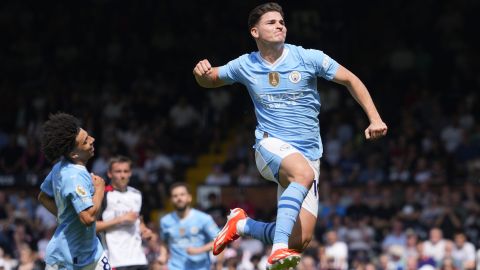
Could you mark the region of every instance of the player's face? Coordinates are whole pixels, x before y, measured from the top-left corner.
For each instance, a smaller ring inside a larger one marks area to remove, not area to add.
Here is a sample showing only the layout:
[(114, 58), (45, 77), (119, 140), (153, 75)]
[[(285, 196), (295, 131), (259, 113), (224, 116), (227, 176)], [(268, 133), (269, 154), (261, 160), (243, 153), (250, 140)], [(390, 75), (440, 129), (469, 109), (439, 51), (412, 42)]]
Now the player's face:
[(132, 174), (130, 163), (126, 162), (117, 162), (112, 164), (111, 168), (108, 172), (108, 176), (111, 180), (112, 181), (112, 185), (117, 189), (121, 190), (125, 190), (129, 182), (130, 178)]
[(269, 43), (278, 44), (282, 44), (285, 42), (287, 30), (285, 23), (282, 16), (279, 12), (274, 11), (270, 11), (262, 15), (259, 21), (251, 30), (252, 36), (260, 41)]
[(73, 150), (71, 155), (73, 160), (79, 160), (85, 162), (89, 160), (94, 154), (94, 148), (93, 144), (95, 140), (95, 139), (87, 133), (84, 129), (80, 129), (79, 133), (77, 134), (76, 141), (76, 145), (74, 150)]
[(184, 211), (190, 204), (192, 199), (186, 188), (182, 186), (181, 186), (174, 188), (171, 193), (171, 197), (172, 203), (174, 207), (177, 211)]

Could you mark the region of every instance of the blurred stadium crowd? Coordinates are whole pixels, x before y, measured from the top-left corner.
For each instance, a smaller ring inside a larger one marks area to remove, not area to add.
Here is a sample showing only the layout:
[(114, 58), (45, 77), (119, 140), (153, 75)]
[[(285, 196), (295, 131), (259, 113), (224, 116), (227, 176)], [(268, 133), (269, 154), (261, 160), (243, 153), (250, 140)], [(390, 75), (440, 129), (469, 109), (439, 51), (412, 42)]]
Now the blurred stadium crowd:
[[(247, 12), (256, 4), (249, 0), (225, 6), (222, 1), (189, 1), (186, 8), (174, 1), (133, 1), (128, 3), (104, 0), (81, 3), (8, 2), (0, 4), (0, 23), (5, 42), (0, 45), (0, 106), (3, 112), (0, 116), (0, 269), (38, 269), (56, 219), (36, 202), (38, 187), (50, 166), (40, 152), (39, 137), (41, 125), (50, 112), (65, 111), (77, 116), (96, 139), (96, 156), (88, 168), (105, 177), (108, 158), (119, 153), (134, 159), (134, 177), (131, 184), (144, 192), (143, 214), (151, 228), (158, 229), (158, 220), (149, 220), (150, 212), (164, 209), (169, 183), (184, 180), (186, 168), (194, 165), (199, 154), (217, 150), (218, 142), (230, 140), (226, 161), (215, 165), (205, 180), (205, 185), (254, 187), (272, 190), (257, 173), (252, 155), (254, 119), (248, 94), (237, 85), (217, 90), (203, 90), (196, 86), (191, 71), (195, 62), (206, 55), (220, 65), (237, 55), (255, 49), (246, 29)], [(345, 90), (326, 82), (318, 82), (322, 100), (321, 129), (325, 153), (321, 164), (320, 210), (315, 238), (300, 264), (301, 269), (475, 269), (477, 251), (480, 247), (480, 88), (478, 41), (475, 37), (475, 14), (480, 9), (477, 1), (428, 1), (415, 2), (391, 1), (354, 2), (342, 1), (283, 3), (289, 35), (286, 41), (321, 49), (359, 75), (370, 90), (389, 128), (388, 137), (372, 143), (365, 142), (363, 132), (367, 124), (367, 119)], [(226, 251), (226, 269), (260, 269), (268, 248), (253, 239), (242, 239)], [(253, 217), (270, 221), (275, 215), (275, 205), (266, 211), (264, 206), (250, 204), (248, 196), (241, 203)], [(229, 206), (218, 199), (207, 210), (222, 227)]]

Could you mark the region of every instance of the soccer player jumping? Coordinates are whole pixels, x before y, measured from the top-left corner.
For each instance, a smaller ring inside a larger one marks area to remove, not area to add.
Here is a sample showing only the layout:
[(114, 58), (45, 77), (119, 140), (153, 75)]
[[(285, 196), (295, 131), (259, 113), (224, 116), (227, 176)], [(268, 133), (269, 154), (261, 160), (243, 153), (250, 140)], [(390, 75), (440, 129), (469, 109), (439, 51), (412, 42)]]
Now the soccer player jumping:
[(196, 80), (201, 87), (214, 88), (238, 82), (246, 86), (254, 105), (257, 122), (255, 133), (256, 140), (255, 151), (256, 165), (263, 177), (278, 184), (278, 206), (276, 223), (264, 223), (248, 218), (243, 210), (238, 208), (232, 210), (227, 223), (215, 240), (213, 250), (214, 254), (219, 254), (230, 243), (242, 235), (248, 235), (268, 243), (273, 243), (272, 253), (268, 259), (267, 269), (285, 269), (296, 266), (300, 260), (300, 253), (312, 239), (318, 210), (317, 185), (323, 148), (321, 140), (318, 116), (320, 107), (320, 100), (317, 88), (317, 76), (344, 85), (366, 113), (370, 123), (365, 132), (366, 139), (375, 139), (386, 135), (387, 127), (380, 117), (367, 89), (358, 77), (321, 51), (313, 49), (308, 49), (285, 43), (287, 30), (281, 6), (276, 3), (267, 3), (255, 7), (250, 13), (248, 20), (249, 29), (259, 51), (241, 56), (220, 67), (212, 67), (209, 61), (205, 59), (197, 63), (193, 71)]

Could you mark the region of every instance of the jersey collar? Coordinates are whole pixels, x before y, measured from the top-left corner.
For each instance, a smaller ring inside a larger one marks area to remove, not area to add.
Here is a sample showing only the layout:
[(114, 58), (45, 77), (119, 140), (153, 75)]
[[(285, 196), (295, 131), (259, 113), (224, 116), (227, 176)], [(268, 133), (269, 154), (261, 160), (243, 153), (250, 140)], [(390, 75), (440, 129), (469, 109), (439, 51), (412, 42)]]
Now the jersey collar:
[(282, 54), (274, 63), (270, 63), (261, 56), (260, 52), (257, 52), (256, 55), (257, 59), (261, 62), (268, 68), (271, 70), (272, 70), (282, 63), (286, 58), (289, 52), (289, 50), (287, 46), (284, 46), (284, 48)]

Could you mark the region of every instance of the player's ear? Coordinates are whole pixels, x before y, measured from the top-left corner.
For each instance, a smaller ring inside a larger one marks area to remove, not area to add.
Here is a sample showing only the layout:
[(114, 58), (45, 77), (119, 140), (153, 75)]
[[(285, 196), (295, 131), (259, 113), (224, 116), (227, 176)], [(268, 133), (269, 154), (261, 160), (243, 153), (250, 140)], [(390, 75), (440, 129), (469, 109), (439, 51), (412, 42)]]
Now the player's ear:
[(258, 38), (259, 36), (258, 32), (258, 28), (256, 27), (252, 27), (250, 30), (250, 32), (253, 38)]
[(68, 157), (72, 160), (78, 159), (79, 155), (75, 150), (73, 151), (71, 151), (68, 155)]

